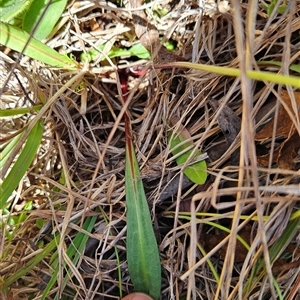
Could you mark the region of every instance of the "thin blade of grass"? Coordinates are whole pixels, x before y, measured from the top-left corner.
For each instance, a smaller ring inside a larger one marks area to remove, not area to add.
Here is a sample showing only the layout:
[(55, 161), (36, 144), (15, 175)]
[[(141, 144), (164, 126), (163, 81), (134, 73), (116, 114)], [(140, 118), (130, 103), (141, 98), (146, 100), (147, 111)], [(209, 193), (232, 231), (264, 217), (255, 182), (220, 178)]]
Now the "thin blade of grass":
[(48, 244), (42, 250), (32, 257), (32, 258), (28, 263), (22, 264), (22, 267), (21, 267), (14, 273), (9, 277), (7, 278), (2, 282), (0, 282), (0, 290), (4, 290), (8, 288), (19, 279), (24, 276), (29, 272), (33, 270), (36, 265), (41, 261), (54, 249), (58, 242), (59, 237), (57, 237), (54, 239)]
[(11, 152), (12, 151), (14, 147), (17, 143), (21, 135), (20, 132), (19, 134), (12, 138), (9, 143), (8, 143), (0, 154), (0, 168), (1, 170), (3, 166), (9, 157)]
[(0, 187), (0, 209), (3, 209), (5, 206), (7, 201), (15, 189), (19, 184), (21, 180), (26, 173), (36, 154), (40, 145), (42, 138), (44, 127), (43, 129), (43, 124), (42, 120), (39, 120), (30, 133), (26, 141), (25, 145), (23, 149), (6, 178), (4, 179), (2, 184)]
[(127, 210), (126, 214), (127, 226), (127, 253), (128, 267), (131, 279), (134, 285), (136, 291), (146, 293), (150, 295), (155, 299), (158, 299), (160, 295), (161, 283), (161, 267), (159, 254), (157, 244), (152, 225), (151, 218), (147, 201), (136, 158), (132, 142), (131, 140), (126, 143), (126, 156), (125, 179), (126, 198)]
[(24, 52), (24, 54), (34, 59), (38, 60), (47, 64), (51, 66), (56, 67), (75, 68), (75, 62), (71, 59), (65, 55), (60, 54), (54, 50), (50, 47), (35, 39), (30, 37), (28, 33), (9, 24), (6, 24), (0, 21), (0, 43), (18, 52), (22, 52), (28, 40), (30, 40)]
[[(75, 237), (73, 241), (70, 245), (67, 250), (67, 255), (72, 261), (73, 265), (76, 265), (83, 254), (89, 236), (82, 232), (78, 232)], [(58, 276), (59, 268), (59, 259), (60, 258), (56, 257), (52, 264), (54, 271), (51, 278), (46, 287), (40, 300), (46, 299), (49, 292), (57, 280)], [(94, 217), (88, 217), (85, 221), (82, 228), (86, 231), (90, 233), (94, 227), (97, 217), (93, 216)], [(66, 275), (63, 279), (62, 286), (62, 291), (67, 284), (69, 278), (68, 275), (69, 271), (69, 267), (64, 264), (66, 271)], [(58, 295), (56, 295), (54, 299), (58, 299)], [(54, 255), (56, 256), (56, 252)]]
[[(293, 238), (299, 231), (300, 225), (300, 217), (299, 217), (289, 222), (287, 226), (279, 238), (271, 247), (269, 253), (270, 258), (270, 262), (273, 263), (282, 253), (286, 248)], [(243, 295), (249, 295), (249, 292), (254, 288), (259, 285), (259, 283), (266, 274), (265, 265), (264, 259), (260, 259), (253, 270), (249, 278), (244, 286)]]
[[(177, 67), (182, 68), (186, 68), (204, 71), (218, 74), (228, 76), (239, 77), (241, 73), (239, 69), (227, 67), (208, 65), (194, 63), (184, 62), (172, 62), (172, 65), (164, 64), (159, 65), (155, 68), (171, 68)], [(295, 76), (290, 76), (263, 71), (259, 71), (247, 70), (246, 73), (249, 78), (254, 79), (260, 81), (266, 81), (286, 85), (290, 85), (297, 88), (300, 88), (300, 78)]]
[[(257, 64), (263, 66), (277, 66), (279, 68), (283, 67), (282, 66), (282, 62), (278, 61), (258, 61)], [(293, 71), (300, 73), (300, 65), (295, 64), (291, 64), (289, 67), (290, 70)]]
[(40, 105), (35, 105), (31, 107), (14, 108), (12, 109), (0, 109), (0, 117), (7, 117), (19, 115), (23, 114), (30, 113), (38, 111), (42, 108), (42, 105), (38, 104)]

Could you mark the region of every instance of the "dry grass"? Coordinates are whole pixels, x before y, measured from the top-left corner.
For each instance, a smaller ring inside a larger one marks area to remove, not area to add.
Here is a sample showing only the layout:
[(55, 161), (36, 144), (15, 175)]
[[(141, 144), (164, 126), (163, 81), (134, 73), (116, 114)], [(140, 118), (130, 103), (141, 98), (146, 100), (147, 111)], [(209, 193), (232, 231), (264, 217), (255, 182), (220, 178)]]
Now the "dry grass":
[[(130, 112), (134, 136), (134, 143), (154, 222), (163, 268), (162, 299), (274, 299), (278, 297), (277, 283), (285, 299), (296, 299), (299, 285), (299, 234), (283, 246), (280, 258), (276, 263), (270, 261), (270, 248), (280, 238), (293, 214), (299, 213), (299, 162), (299, 152), (292, 170), (277, 169), (275, 165), (264, 167), (257, 164), (257, 151), (254, 139), (255, 127), (252, 122), (263, 106), (274, 101), (284, 88), (269, 82), (258, 83), (245, 77), (234, 78), (190, 70), (186, 71), (172, 70), (165, 71), (154, 69), (150, 66), (148, 75), (143, 80), (133, 79), (130, 83)], [(6, 278), (15, 272), (53, 238), (53, 232), (60, 232), (62, 239), (57, 248), (60, 259), (70, 265), (73, 275), (69, 279), (64, 293), (75, 299), (118, 299), (119, 293), (118, 264), (121, 271), (121, 284), (124, 295), (133, 290), (126, 265), (124, 178), (125, 156), (124, 124), (115, 67), (122, 62), (118, 59), (109, 60), (105, 66), (99, 64), (100, 58), (91, 63), (91, 70), (62, 94), (59, 90), (75, 75), (61, 70), (50, 70), (24, 60), (17, 67), (26, 79), (25, 89), (33, 102), (37, 101), (37, 92), (42, 90), (47, 100), (59, 92), (59, 96), (44, 116), (46, 127), (40, 153), (12, 200), (11, 216), (19, 215), (27, 201), (34, 200), (34, 207), (11, 241), (1, 238), (1, 250), (5, 258), (1, 261), (0, 276)], [(173, 12), (158, 19), (148, 7), (148, 19), (155, 24), (162, 36), (169, 36), (178, 43), (178, 54), (196, 62), (244, 68), (257, 68), (257, 60), (278, 60), (284, 62), (281, 71), (287, 73), (289, 64), (300, 64), (300, 7), (292, 0), (287, 14), (275, 13), (269, 17), (261, 7), (255, 8), (256, 1), (243, 2), (240, 9), (200, 17), (199, 10), (190, 3), (178, 3), (160, 4)], [(57, 49), (65, 47), (74, 56), (93, 45), (107, 43), (103, 53), (108, 53), (112, 45), (131, 45), (135, 40), (130, 11), (118, 8), (112, 3), (100, 5), (89, 0), (70, 6), (71, 14), (66, 13), (62, 29), (51, 39), (50, 44)], [(182, 172), (170, 155), (167, 137), (171, 122), (177, 116), (186, 127), (199, 147), (209, 155), (209, 179), (204, 186), (192, 186), (182, 189), (179, 181), (174, 188), (172, 179)], [(11, 286), (6, 299), (39, 299), (51, 272), (50, 261), (51, 255), (47, 255), (44, 260)], [(215, 114), (206, 102), (212, 98), (227, 104), (242, 120), (240, 134), (229, 147), (221, 148), (225, 140)], [(77, 232), (83, 232), (82, 225), (87, 216), (94, 216), (98, 219), (88, 241), (85, 252), (76, 266), (66, 259), (66, 249)], [(258, 258), (264, 258), (265, 274), (246, 297), (242, 291), (253, 270), (258, 264)], [(23, 106), (24, 91), (11, 89), (4, 96), (3, 105)], [(6, 136), (25, 126), (28, 120), (24, 117), (1, 121)], [(226, 236), (209, 221), (230, 228), (230, 234)], [(36, 226), (37, 219), (43, 219), (49, 228), (43, 232)], [(236, 239), (238, 232), (250, 246), (248, 252)], [(274, 135), (266, 145), (268, 150), (275, 146), (280, 143)], [(161, 195), (171, 186), (173, 190), (167, 199), (161, 200)], [(124, 58), (125, 64), (139, 64), (135, 58)], [(208, 263), (209, 259), (219, 276), (218, 283)], [(65, 275), (62, 269), (57, 279), (59, 285)], [(55, 287), (48, 297), (52, 299), (59, 289)], [(300, 134), (300, 118), (296, 118), (296, 128)], [(232, 1), (231, 7), (238, 7), (238, 1)], [(242, 39), (245, 34), (247, 43)]]

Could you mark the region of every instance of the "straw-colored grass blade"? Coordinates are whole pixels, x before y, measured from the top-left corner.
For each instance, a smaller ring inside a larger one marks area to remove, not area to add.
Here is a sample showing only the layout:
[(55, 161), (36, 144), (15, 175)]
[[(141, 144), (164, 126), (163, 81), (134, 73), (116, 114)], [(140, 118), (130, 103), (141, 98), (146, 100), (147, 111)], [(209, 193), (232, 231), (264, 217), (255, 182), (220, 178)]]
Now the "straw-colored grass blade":
[(1, 279), (0, 286), (0, 290), (4, 290), (8, 288), (19, 279), (26, 274), (34, 269), (34, 267), (38, 265), (56, 246), (59, 238), (55, 238), (40, 251), (37, 251), (36, 255), (32, 255), (32, 259), (25, 263), (14, 273), (3, 281)]

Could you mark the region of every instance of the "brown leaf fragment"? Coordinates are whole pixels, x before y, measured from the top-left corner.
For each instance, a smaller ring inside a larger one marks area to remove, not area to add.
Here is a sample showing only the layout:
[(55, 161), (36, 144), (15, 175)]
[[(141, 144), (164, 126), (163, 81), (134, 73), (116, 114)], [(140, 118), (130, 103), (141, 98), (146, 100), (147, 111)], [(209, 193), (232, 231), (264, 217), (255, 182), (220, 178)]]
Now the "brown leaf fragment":
[(140, 14), (134, 13), (136, 14), (132, 14), (134, 25), (135, 23), (135, 32), (137, 37), (140, 41), (142, 44), (147, 50), (152, 52), (158, 43), (159, 41), (159, 36), (158, 31), (155, 26), (151, 24), (147, 21), (146, 16), (143, 12), (138, 13)]
[[(278, 112), (278, 117), (276, 131), (276, 138), (282, 137), (286, 139), (274, 150), (272, 158), (272, 162), (277, 162), (278, 166), (283, 169), (294, 169), (295, 166), (294, 159), (297, 155), (297, 152), (300, 147), (300, 138), (297, 130), (286, 109), (282, 105)], [(272, 138), (274, 123), (274, 117), (256, 134), (255, 139), (257, 141), (265, 141)], [(287, 91), (282, 90), (281, 97), (289, 110), (293, 112), (293, 105)], [(259, 164), (267, 167), (270, 159), (270, 154), (265, 154), (267, 155), (258, 156), (257, 160)], [(294, 92), (298, 114), (300, 119), (300, 92)]]
[[(291, 131), (291, 127), (294, 126), (293, 123), (283, 105), (279, 108), (278, 115), (278, 119), (276, 131), (276, 137), (282, 137), (287, 138), (289, 134)], [(271, 138), (272, 136), (274, 124), (274, 117), (256, 134), (255, 139), (257, 141), (263, 141)], [(290, 98), (287, 92), (283, 90), (281, 94), (282, 99), (290, 110), (293, 111), (293, 106)], [(300, 92), (294, 92), (295, 97), (297, 106), (298, 108), (298, 114), (300, 118)]]
[[(228, 144), (230, 145), (232, 144), (239, 133), (241, 128), (241, 120), (236, 114), (229, 106), (225, 105), (219, 115), (217, 119), (220, 127), (223, 133)], [(212, 108), (215, 113), (218, 109), (219, 107), (219, 103), (217, 100), (209, 99), (208, 102)]]
[(95, 31), (99, 29), (100, 28), (99, 24), (96, 19), (97, 18), (93, 18), (89, 21), (90, 25), (91, 31)]
[[(268, 154), (264, 154), (264, 155), (257, 156), (257, 162), (261, 165), (267, 167), (269, 164), (270, 156), (269, 152)], [(272, 158), (272, 162), (277, 161), (279, 154), (279, 150), (280, 150), (278, 146), (276, 149), (275, 148), (273, 154)]]
[(279, 260), (275, 261), (273, 268), (273, 274), (276, 275), (282, 274), (287, 272), (291, 269), (298, 268), (300, 267), (300, 260), (291, 262), (287, 262), (282, 259), (277, 259)]
[(293, 132), (290, 137), (283, 142), (279, 150), (279, 154), (277, 159), (277, 163), (279, 167), (283, 169), (287, 169), (291, 170), (294, 169), (295, 165), (294, 158), (297, 157), (297, 151), (300, 147), (300, 138), (298, 133), (295, 128), (294, 128)]
[(227, 141), (222, 141), (224, 142), (218, 143), (212, 147), (207, 150), (207, 155), (208, 153), (209, 158), (211, 161), (215, 161), (220, 158), (221, 158), (223, 154), (227, 151), (228, 147), (228, 145)]
[[(218, 245), (223, 239), (227, 237), (228, 233), (221, 231), (220, 233), (215, 235), (207, 234), (202, 234), (200, 243), (204, 244), (204, 247), (207, 252), (211, 251), (214, 247)], [(237, 240), (235, 251), (235, 262), (243, 262), (247, 256), (248, 250)], [(249, 225), (247, 225), (243, 228), (242, 228), (238, 234), (249, 244), (250, 244), (251, 238), (251, 233), (252, 227)], [(218, 250), (216, 254), (217, 254), (220, 259), (224, 260), (226, 255), (227, 249), (227, 244), (226, 244)]]

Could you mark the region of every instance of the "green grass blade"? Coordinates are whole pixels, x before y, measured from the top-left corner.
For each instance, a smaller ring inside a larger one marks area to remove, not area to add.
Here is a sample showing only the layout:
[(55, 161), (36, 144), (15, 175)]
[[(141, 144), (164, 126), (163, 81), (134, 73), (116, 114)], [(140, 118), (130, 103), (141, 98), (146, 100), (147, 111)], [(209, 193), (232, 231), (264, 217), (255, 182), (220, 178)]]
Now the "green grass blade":
[(6, 117), (15, 116), (23, 114), (30, 113), (38, 111), (42, 108), (42, 105), (38, 104), (40, 105), (36, 105), (29, 107), (16, 108), (10, 109), (0, 109), (0, 118), (2, 117)]
[[(24, 17), (23, 24), (23, 29), (29, 33), (33, 30), (37, 23), (39, 23), (32, 36), (38, 40), (42, 40), (46, 38), (51, 32), (59, 19), (65, 8), (68, 0), (54, 0), (56, 1), (48, 0), (49, 1), (34, 0), (30, 6)], [(42, 15), (45, 9), (47, 9), (44, 15)], [(47, 4), (51, 1), (50, 5)]]
[[(76, 265), (83, 254), (89, 236), (82, 232), (78, 232), (75, 237), (73, 241), (70, 245), (67, 250), (67, 256), (71, 259), (73, 264)], [(48, 283), (42, 295), (41, 300), (46, 299), (49, 292), (57, 280), (58, 276), (59, 268), (59, 260), (56, 253), (53, 255), (56, 257), (52, 264), (54, 271), (49, 282)], [(86, 231), (90, 233), (94, 227), (97, 217), (93, 216), (94, 217), (88, 217), (85, 221), (82, 228)], [(63, 280), (62, 285), (62, 291), (67, 284), (69, 277), (68, 278), (69, 269), (65, 263), (64, 267), (66, 268), (66, 275)], [(57, 299), (58, 295), (54, 298)]]
[[(208, 72), (215, 73), (221, 75), (239, 77), (241, 73), (239, 69), (227, 67), (208, 65), (194, 63), (186, 62), (172, 62), (172, 65), (163, 64), (159, 66), (161, 68), (176, 67), (193, 69)], [(248, 70), (246, 72), (248, 77), (255, 80), (262, 81), (266, 81), (286, 85), (290, 85), (297, 88), (300, 88), (300, 77), (283, 75), (270, 72)]]
[(127, 253), (128, 267), (131, 279), (134, 285), (136, 291), (146, 293), (150, 295), (155, 299), (158, 299), (160, 295), (161, 283), (161, 266), (157, 243), (152, 226), (151, 218), (147, 201), (142, 181), (140, 175), (138, 165), (131, 140), (126, 142), (126, 156), (125, 179), (126, 197), (127, 211), (126, 215), (127, 225)]
[(3, 166), (9, 157), (11, 152), (18, 141), (21, 135), (22, 134), (18, 134), (18, 135), (12, 138), (11, 140), (5, 147), (0, 154), (0, 168), (1, 170)]
[[(279, 68), (283, 67), (282, 66), (282, 62), (278, 61), (258, 61), (257, 64), (263, 66), (275, 66)], [(291, 64), (289, 67), (290, 70), (293, 71), (300, 73), (300, 65), (295, 64)]]
[(30, 133), (23, 149), (6, 178), (4, 179), (2, 184), (0, 187), (0, 209), (4, 208), (8, 199), (16, 188), (23, 177), (26, 173), (36, 154), (40, 145), (42, 137), (43, 131), (43, 123), (40, 119)]
[(24, 47), (29, 39), (30, 41), (25, 50), (24, 54), (34, 59), (38, 60), (47, 64), (51, 66), (57, 67), (74, 68), (76, 63), (68, 57), (57, 52), (50, 47), (37, 40), (33, 38), (30, 39), (30, 35), (26, 32), (11, 25), (0, 22), (0, 43), (14, 50), (19, 52), (23, 51)]
[[(271, 247), (269, 253), (271, 265), (279, 257), (286, 248), (293, 238), (299, 231), (300, 227), (300, 217), (299, 217), (289, 222), (287, 226), (279, 238)], [(249, 295), (249, 293), (254, 287), (258, 286), (263, 277), (266, 273), (264, 259), (260, 259), (253, 270), (249, 278), (244, 286), (244, 295)]]
[[(176, 158), (176, 162), (178, 166), (185, 164), (189, 160), (199, 157), (202, 153), (198, 150), (189, 149), (193, 143), (186, 141), (184, 134), (180, 133), (175, 135), (171, 133), (169, 136), (169, 140), (170, 146), (171, 151), (174, 156), (181, 154)], [(207, 166), (205, 160), (200, 161), (185, 167), (183, 172), (191, 181), (197, 184), (202, 184), (206, 182), (207, 176)]]
[(22, 267), (21, 267), (14, 273), (8, 278), (7, 278), (2, 282), (0, 282), (0, 290), (2, 291), (8, 288), (19, 279), (24, 276), (29, 272), (33, 270), (35, 266), (47, 256), (56, 246), (59, 238), (55, 238), (57, 239), (53, 239), (50, 243), (45, 246), (43, 250), (36, 255), (32, 257), (32, 258), (28, 263), (22, 264)]

